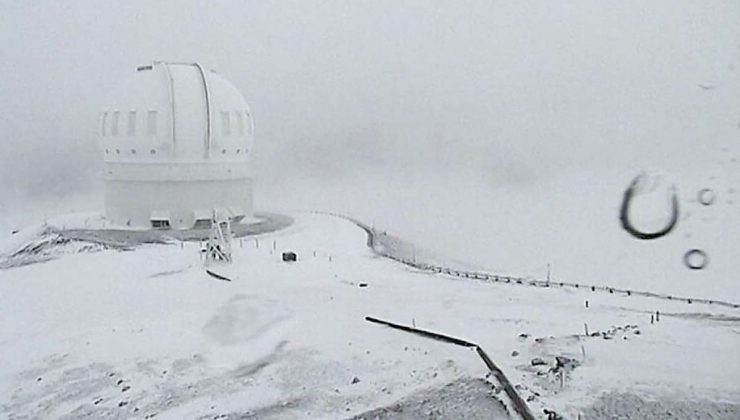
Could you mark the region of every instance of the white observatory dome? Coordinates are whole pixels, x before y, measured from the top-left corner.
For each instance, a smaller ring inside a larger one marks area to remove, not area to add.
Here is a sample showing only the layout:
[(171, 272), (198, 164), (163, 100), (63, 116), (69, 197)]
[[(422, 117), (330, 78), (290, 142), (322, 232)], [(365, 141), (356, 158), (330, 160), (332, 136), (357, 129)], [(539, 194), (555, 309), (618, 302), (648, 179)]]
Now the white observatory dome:
[(212, 71), (207, 71), (198, 63), (155, 62), (138, 68), (134, 76), (120, 84), (106, 102), (100, 117), (100, 143), (104, 159), (103, 172), (105, 195), (106, 218), (113, 222), (133, 227), (189, 229), (195, 227), (208, 227), (214, 211), (235, 221), (252, 216), (252, 184), (250, 164), (253, 142), (254, 123), (247, 103), (234, 85)]

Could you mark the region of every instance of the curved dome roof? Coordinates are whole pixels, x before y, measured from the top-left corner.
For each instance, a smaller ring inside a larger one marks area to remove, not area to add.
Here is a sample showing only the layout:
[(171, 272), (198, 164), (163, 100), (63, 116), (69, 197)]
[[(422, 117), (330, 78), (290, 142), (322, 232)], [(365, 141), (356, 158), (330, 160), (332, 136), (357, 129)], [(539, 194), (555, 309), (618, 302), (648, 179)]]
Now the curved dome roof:
[(101, 114), (100, 125), (100, 137), (106, 163), (173, 161), (180, 162), (227, 161), (246, 161), (253, 145), (254, 123), (247, 103), (234, 85), (216, 73), (206, 70), (198, 63), (153, 62), (153, 64), (139, 67), (134, 75), (120, 83), (107, 100)]

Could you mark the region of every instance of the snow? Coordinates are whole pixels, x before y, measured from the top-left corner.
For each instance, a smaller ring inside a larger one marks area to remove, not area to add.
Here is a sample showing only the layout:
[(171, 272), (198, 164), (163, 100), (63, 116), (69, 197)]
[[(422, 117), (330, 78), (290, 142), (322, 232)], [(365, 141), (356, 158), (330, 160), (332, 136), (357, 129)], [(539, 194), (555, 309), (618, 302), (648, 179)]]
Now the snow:
[[(738, 310), (577, 290), (486, 283), (420, 271), (376, 255), (366, 245), (366, 233), (349, 221), (329, 215), (297, 213), (294, 224), (279, 231), (234, 241), (234, 264), (209, 267), (233, 281), (220, 281), (205, 274), (196, 242), (142, 245), (130, 251), (108, 249), (65, 255), (50, 261), (0, 271), (0, 350), (5, 364), (0, 372), (0, 415), (15, 418), (135, 417), (194, 418), (236, 414), (262, 418), (347, 418), (398, 404), (442, 413), (454, 398), (431, 407), (413, 402), (416, 395), (436, 395), (434, 390), (487, 377), (486, 367), (473, 351), (365, 322), (368, 315), (460, 337), (480, 344), (519, 389), (535, 414), (547, 408), (574, 418), (606, 393), (637, 394), (659, 401), (701, 401), (712, 413), (713, 401), (735, 404), (740, 400)], [(563, 384), (552, 369), (555, 356), (567, 356), (581, 364), (565, 374)], [(470, 402), (473, 411), (495, 417), (494, 404)], [(280, 252), (290, 250), (298, 253), (297, 263), (281, 262)], [(584, 337), (584, 322), (590, 331), (603, 331), (608, 336)], [(533, 367), (529, 361), (540, 356), (548, 365)], [(660, 311), (660, 322), (650, 323), (655, 311)]]

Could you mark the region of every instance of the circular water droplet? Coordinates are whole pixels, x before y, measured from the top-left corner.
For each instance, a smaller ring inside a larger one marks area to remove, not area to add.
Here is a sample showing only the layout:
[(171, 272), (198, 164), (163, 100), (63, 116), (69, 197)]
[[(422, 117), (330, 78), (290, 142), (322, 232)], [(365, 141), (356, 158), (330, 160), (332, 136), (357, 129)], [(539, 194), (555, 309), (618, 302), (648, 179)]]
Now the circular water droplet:
[(716, 195), (713, 190), (708, 188), (704, 188), (698, 192), (698, 201), (703, 205), (708, 206), (714, 203), (716, 199)]
[(702, 250), (698, 249), (691, 249), (684, 254), (684, 262), (687, 267), (693, 270), (699, 270), (705, 268), (709, 262), (709, 258), (706, 253)]
[(633, 179), (628, 188), (624, 193), (623, 200), (620, 211), (620, 220), (624, 229), (634, 237), (645, 240), (654, 239), (664, 236), (674, 229), (678, 221), (679, 215), (678, 201), (675, 186), (669, 183), (663, 175), (642, 173)]

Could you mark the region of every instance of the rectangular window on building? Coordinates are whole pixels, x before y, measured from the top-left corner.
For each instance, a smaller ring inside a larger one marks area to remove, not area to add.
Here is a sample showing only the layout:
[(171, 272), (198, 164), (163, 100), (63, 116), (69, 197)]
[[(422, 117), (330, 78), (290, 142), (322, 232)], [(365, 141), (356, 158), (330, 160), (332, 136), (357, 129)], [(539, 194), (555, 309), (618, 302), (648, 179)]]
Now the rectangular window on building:
[(147, 135), (151, 136), (155, 136), (157, 132), (157, 111), (155, 110), (149, 110), (147, 114)]
[(113, 111), (112, 114), (112, 120), (111, 135), (116, 136), (118, 135), (118, 128), (120, 113), (119, 111)]
[(107, 112), (103, 112), (102, 114), (101, 121), (101, 127), (100, 131), (102, 136), (106, 136), (107, 134), (107, 118), (108, 114)]
[(249, 111), (245, 111), (245, 123), (247, 135), (252, 135), (253, 127), (251, 117)]
[(230, 113), (225, 111), (221, 111), (222, 131), (222, 136), (226, 137), (231, 135)]
[(127, 132), (127, 136), (133, 136), (135, 135), (136, 127), (136, 111), (132, 110), (133, 111), (129, 111), (128, 116)]
[(237, 135), (240, 136), (244, 136), (244, 123), (243, 116), (239, 111), (235, 112), (237, 129)]

